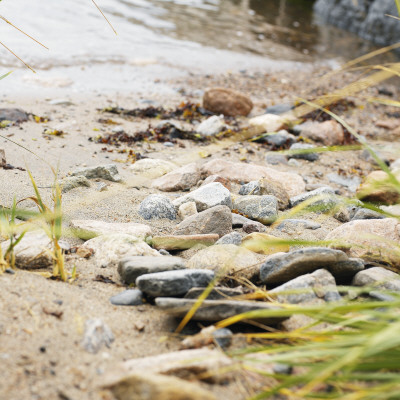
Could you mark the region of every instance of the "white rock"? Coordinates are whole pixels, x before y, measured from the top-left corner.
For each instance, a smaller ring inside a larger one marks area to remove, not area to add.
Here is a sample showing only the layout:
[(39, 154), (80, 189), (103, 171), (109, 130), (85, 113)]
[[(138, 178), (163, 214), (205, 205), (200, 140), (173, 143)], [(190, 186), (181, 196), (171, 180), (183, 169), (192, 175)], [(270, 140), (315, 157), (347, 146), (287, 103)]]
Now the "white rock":
[(133, 165), (128, 168), (136, 173), (145, 175), (150, 178), (157, 178), (166, 174), (172, 171), (178, 167), (172, 162), (160, 159), (155, 159), (147, 158), (136, 161)]
[(205, 120), (196, 127), (196, 132), (204, 136), (214, 136), (224, 130), (225, 126), (224, 122), (224, 118), (220, 116), (214, 115)]
[(287, 121), (287, 119), (281, 116), (273, 114), (265, 114), (249, 119), (249, 124), (257, 128), (261, 131), (268, 132), (277, 132), (282, 129)]
[(183, 220), (189, 216), (197, 214), (197, 211), (196, 204), (194, 201), (190, 201), (186, 203), (185, 203), (180, 206), (179, 205), (178, 216)]

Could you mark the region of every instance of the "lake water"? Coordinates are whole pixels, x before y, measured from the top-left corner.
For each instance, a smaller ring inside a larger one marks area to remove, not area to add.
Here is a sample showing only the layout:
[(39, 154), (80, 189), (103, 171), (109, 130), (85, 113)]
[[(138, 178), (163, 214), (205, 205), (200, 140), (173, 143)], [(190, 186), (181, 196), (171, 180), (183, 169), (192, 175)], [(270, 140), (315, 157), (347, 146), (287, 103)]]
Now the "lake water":
[[(0, 60), (1, 72), (16, 69), (12, 79), (14, 89), (39, 86), (46, 90), (51, 87), (69, 87), (74, 91), (94, 90), (123, 90), (128, 82), (133, 82), (136, 89), (147, 90), (146, 83), (160, 77), (172, 77), (189, 72), (210, 73), (251, 68), (289, 68), (299, 63), (320, 62), (338, 62), (353, 58), (372, 49), (370, 45), (350, 34), (317, 23), (312, 12), (312, 0), (96, 0), (119, 34), (116, 36), (90, 0), (43, 0), (36, 2), (29, 0), (3, 0), (0, 4), (0, 14), (47, 46), (50, 50), (44, 49), (4, 22), (0, 20), (0, 41), (10, 48), (39, 73), (34, 75), (24, 68), (21, 62), (4, 49), (0, 47)], [(5, 82), (11, 78), (2, 81), (3, 90), (7, 91), (11, 83)]]

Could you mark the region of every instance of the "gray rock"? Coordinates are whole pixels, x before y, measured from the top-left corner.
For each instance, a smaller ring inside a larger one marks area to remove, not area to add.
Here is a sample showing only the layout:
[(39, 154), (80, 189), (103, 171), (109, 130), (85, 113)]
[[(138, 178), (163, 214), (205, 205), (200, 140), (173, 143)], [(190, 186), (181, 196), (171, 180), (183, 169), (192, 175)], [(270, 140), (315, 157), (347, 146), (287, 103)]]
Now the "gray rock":
[[(215, 300), (204, 300), (191, 319), (197, 321), (209, 321), (213, 322), (222, 320), (242, 313), (259, 310), (279, 310), (279, 307), (266, 302), (254, 301)], [(157, 306), (169, 314), (178, 317), (184, 317), (193, 306), (197, 300), (188, 299), (166, 298), (156, 298), (155, 302)], [(252, 319), (268, 325), (275, 325), (286, 319), (286, 317), (267, 317), (259, 316), (250, 319)]]
[(28, 121), (29, 117), (29, 114), (22, 110), (17, 108), (1, 108), (0, 111), (0, 121), (10, 121), (19, 123)]
[(354, 277), (352, 284), (355, 286), (369, 286), (380, 289), (383, 289), (395, 292), (400, 292), (400, 276), (396, 273), (381, 267), (374, 267), (357, 273)]
[(188, 217), (178, 225), (174, 233), (177, 235), (186, 235), (199, 234), (216, 233), (221, 237), (231, 232), (232, 230), (232, 217), (230, 208), (226, 206), (220, 205), (201, 212), (195, 215)]
[(127, 284), (135, 283), (137, 278), (142, 275), (153, 273), (168, 271), (186, 269), (185, 262), (182, 258), (170, 256), (168, 257), (137, 256), (135, 257), (127, 257), (120, 261), (118, 267), (118, 272), (121, 278), (121, 280)]
[(262, 142), (266, 143), (276, 148), (282, 148), (282, 147), (291, 145), (296, 141), (296, 137), (285, 130), (281, 130), (276, 133), (265, 136), (262, 140)]
[(90, 167), (80, 168), (76, 170), (71, 173), (72, 176), (83, 176), (89, 179), (94, 179), (98, 178), (108, 180), (114, 182), (119, 182), (122, 180), (118, 172), (117, 166), (114, 164), (105, 165)]
[(236, 198), (233, 203), (233, 208), (246, 215), (250, 218), (258, 221), (264, 224), (270, 224), (274, 222), (277, 218), (278, 214), (278, 202), (276, 197), (268, 195), (258, 196), (253, 196), (249, 195)]
[(65, 193), (75, 188), (80, 187), (89, 187), (91, 186), (90, 182), (86, 177), (81, 175), (82, 176), (70, 176), (58, 181), (58, 185), (61, 187), (62, 193)]
[(224, 349), (229, 347), (230, 346), (232, 342), (233, 334), (231, 330), (226, 328), (220, 328), (222, 329), (217, 329), (213, 331), (212, 335), (217, 345)]
[(382, 219), (386, 218), (385, 216), (378, 212), (369, 209), (363, 208), (358, 208), (351, 220), (357, 220), (376, 219)]
[(329, 187), (323, 187), (310, 192), (306, 192), (297, 196), (291, 198), (290, 201), (291, 207), (294, 207), (303, 202), (315, 197), (315, 201), (311, 202), (310, 203), (307, 208), (309, 208), (314, 212), (323, 212), (328, 211), (335, 207), (339, 204), (339, 200), (335, 193), (333, 189)]
[(225, 205), (232, 208), (232, 203), (230, 191), (224, 186), (218, 182), (215, 182), (202, 186), (186, 195), (182, 196), (172, 202), (177, 209), (183, 204), (187, 202), (192, 202), (192, 201), (196, 203), (197, 211), (203, 211), (210, 208), (220, 205)]
[(265, 111), (266, 114), (272, 114), (279, 115), (287, 112), (292, 110), (294, 107), (294, 105), (290, 103), (281, 103), (283, 104), (278, 104), (271, 106), (267, 107)]
[(146, 197), (140, 204), (138, 212), (140, 216), (147, 220), (156, 219), (161, 219), (166, 218), (171, 220), (175, 220), (177, 215), (176, 210), (173, 204), (169, 198), (165, 196), (157, 194), (153, 194)]
[(225, 127), (224, 118), (220, 116), (215, 115), (208, 118), (199, 124), (196, 128), (196, 132), (203, 136), (209, 137), (210, 136), (214, 136), (221, 132), (221, 131), (225, 130)]
[[(293, 154), (289, 153), (287, 154), (288, 158), (293, 159), (302, 159), (313, 162), (319, 159), (319, 154), (311, 151), (313, 150), (311, 149), (315, 148), (315, 146), (310, 144), (296, 143), (289, 148), (289, 151), (295, 151)], [(299, 151), (298, 153), (296, 152)]]
[(206, 286), (211, 282), (214, 277), (214, 272), (207, 270), (198, 270), (193, 269), (189, 270), (180, 270), (155, 273), (143, 275), (137, 278), (136, 284), (140, 290), (150, 296), (156, 297), (181, 296), (188, 292), (193, 287)]
[(293, 233), (299, 231), (305, 230), (306, 229), (315, 230), (321, 228), (320, 224), (312, 221), (299, 219), (287, 219), (283, 221), (276, 227), (276, 229), (286, 233)]
[(263, 283), (272, 284), (282, 283), (308, 273), (310, 273), (318, 269), (323, 268), (330, 270), (330, 266), (339, 264), (339, 262), (348, 261), (348, 257), (343, 251), (320, 247), (312, 247), (297, 250), (287, 253), (277, 253), (268, 257), (261, 267), (260, 272), (260, 278)]
[(236, 213), (232, 213), (232, 227), (237, 228), (243, 227), (244, 224), (251, 222), (253, 222), (253, 221), (241, 215)]
[(357, 177), (359, 176), (347, 177), (343, 176), (336, 173), (331, 173), (327, 175), (327, 177), (330, 182), (343, 186), (347, 188), (352, 192), (356, 192), (357, 189), (361, 183), (361, 178)]
[(377, 301), (390, 302), (395, 301), (396, 299), (395, 297), (378, 291), (371, 291), (367, 294), (374, 299), (379, 300)]
[(244, 224), (242, 228), (245, 233), (250, 234), (256, 232), (265, 232), (266, 230), (265, 226), (261, 223), (256, 221), (249, 221)]
[(329, 267), (330, 272), (336, 277), (341, 280), (351, 278), (357, 273), (364, 270), (364, 263), (362, 259), (358, 258), (350, 258), (346, 261), (339, 261), (341, 262), (331, 264)]
[(102, 346), (110, 347), (111, 344), (114, 340), (114, 336), (110, 328), (100, 319), (90, 319), (85, 322), (85, 330), (83, 339), (82, 344), (86, 351), (95, 354), (99, 351)]
[[(379, 166), (371, 154), (367, 149), (364, 149), (360, 155), (361, 158), (370, 163), (376, 166)], [(374, 149), (375, 154), (388, 166), (390, 165), (392, 170), (393, 170), (393, 166), (390, 163), (388, 159), (383, 156), (380, 152)]]
[(242, 236), (237, 232), (232, 232), (222, 237), (215, 243), (216, 245), (227, 244), (231, 244), (235, 245), (240, 246), (240, 245), (242, 241)]
[(260, 182), (258, 181), (252, 181), (243, 185), (242, 185), (239, 191), (239, 195), (261, 195), (261, 189)]
[[(235, 297), (244, 295), (244, 290), (240, 287), (236, 288), (220, 287), (214, 287), (210, 292), (207, 297), (208, 300), (214, 300), (225, 299), (228, 297)], [(206, 289), (206, 287), (196, 287), (191, 289), (186, 293), (184, 297), (188, 299), (197, 299)]]
[(134, 289), (130, 289), (125, 291), (111, 297), (110, 300), (111, 304), (121, 306), (134, 306), (143, 304), (143, 294), (140, 290)]
[(287, 165), (288, 163), (287, 157), (282, 154), (277, 153), (272, 151), (266, 153), (265, 159), (267, 163), (272, 165), (276, 165), (280, 164)]

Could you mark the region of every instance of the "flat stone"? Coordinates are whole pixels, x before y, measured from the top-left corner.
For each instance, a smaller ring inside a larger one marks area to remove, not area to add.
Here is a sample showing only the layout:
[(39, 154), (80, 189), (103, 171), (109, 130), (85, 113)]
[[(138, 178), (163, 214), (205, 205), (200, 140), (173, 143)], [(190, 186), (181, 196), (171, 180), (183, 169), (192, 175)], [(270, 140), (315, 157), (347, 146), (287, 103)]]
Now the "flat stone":
[(10, 121), (19, 123), (28, 121), (29, 117), (29, 114), (22, 110), (18, 108), (1, 108), (0, 111), (0, 121)]
[(214, 182), (209, 184), (202, 186), (186, 195), (182, 196), (177, 199), (173, 201), (174, 206), (178, 208), (183, 204), (187, 202), (196, 202), (197, 211), (203, 211), (210, 208), (220, 205), (225, 205), (232, 209), (232, 203), (230, 191), (219, 182)]
[(242, 236), (237, 232), (232, 232), (222, 237), (215, 243), (216, 245), (227, 244), (232, 244), (238, 246), (242, 243)]
[(210, 392), (197, 385), (175, 377), (158, 374), (149, 373), (146, 371), (128, 374), (111, 384), (104, 385), (103, 387), (111, 391), (116, 400), (192, 400), (216, 400), (216, 397)]
[(127, 284), (135, 283), (137, 278), (142, 275), (160, 272), (186, 269), (185, 261), (181, 257), (165, 256), (160, 257), (148, 256), (131, 256), (133, 257), (128, 257), (121, 260), (118, 265), (118, 272), (121, 278), (121, 280)]
[(180, 296), (187, 293), (192, 287), (206, 286), (214, 279), (214, 272), (207, 270), (189, 269), (191, 270), (184, 270), (168, 271), (142, 275), (136, 279), (136, 285), (140, 290), (150, 296), (156, 297)]
[(121, 259), (128, 257), (139, 256), (155, 256), (162, 257), (158, 252), (136, 237), (131, 235), (123, 234), (112, 234), (108, 235), (102, 235), (87, 241), (80, 247), (83, 249), (93, 250), (96, 264), (101, 267), (116, 267)]
[(279, 243), (283, 239), (264, 233), (254, 232), (247, 235), (243, 240), (241, 246), (253, 252), (261, 254), (268, 255), (280, 252), (288, 252), (290, 249), (290, 245), (280, 244)]
[(140, 290), (134, 289), (130, 289), (125, 291), (111, 297), (110, 300), (111, 304), (119, 306), (134, 306), (143, 304), (143, 294)]
[(61, 187), (62, 193), (65, 193), (75, 188), (80, 187), (90, 187), (91, 185), (89, 180), (84, 176), (80, 175), (81, 176), (70, 176), (58, 181), (59, 186)]
[[(36, 269), (48, 267), (53, 264), (53, 260), (51, 254), (52, 243), (48, 236), (42, 231), (34, 231), (30, 232), (27, 232), (22, 239), (14, 248), (16, 267), (23, 269)], [(11, 242), (8, 240), (1, 243), (1, 248), (4, 256)]]
[(354, 277), (352, 284), (355, 286), (369, 286), (380, 289), (383, 289), (396, 292), (400, 292), (400, 275), (396, 273), (381, 267), (373, 267), (357, 273)]
[(280, 103), (282, 104), (278, 104), (267, 107), (265, 111), (266, 114), (273, 114), (278, 115), (283, 114), (290, 111), (294, 108), (294, 105), (291, 103)]
[[(236, 297), (244, 295), (243, 287), (234, 288), (222, 287), (214, 287), (210, 292), (207, 297), (208, 300), (214, 300), (225, 299), (229, 297)], [(203, 294), (207, 287), (197, 287), (191, 289), (185, 294), (184, 298), (191, 299), (197, 299)]]
[(294, 143), (296, 144), (291, 145), (289, 149), (289, 151), (293, 151), (293, 153), (289, 153), (287, 154), (288, 158), (295, 159), (302, 159), (313, 162), (319, 159), (319, 154), (315, 152), (312, 152), (312, 149), (316, 147), (315, 146), (310, 144), (298, 143)]
[(337, 289), (335, 279), (330, 272), (324, 269), (319, 269), (312, 273), (300, 276), (268, 292), (270, 295), (276, 295), (277, 301), (284, 303), (297, 304), (315, 302), (316, 299), (321, 298), (327, 302), (334, 301), (339, 301), (341, 297)]
[(152, 187), (153, 187), (159, 190), (168, 192), (175, 191), (186, 190), (196, 185), (196, 183), (201, 179), (200, 170), (196, 163), (192, 163), (176, 169), (157, 179), (152, 183)]
[(114, 164), (109, 164), (107, 165), (103, 165), (90, 167), (80, 168), (76, 170), (71, 173), (72, 176), (77, 176), (81, 175), (89, 179), (94, 179), (98, 178), (108, 180), (114, 182), (119, 182), (122, 180), (118, 172), (117, 166)]
[(243, 225), (249, 222), (253, 222), (253, 221), (241, 215), (236, 213), (232, 213), (232, 225), (234, 228), (238, 228), (243, 227)]
[(277, 218), (278, 214), (278, 202), (276, 197), (268, 195), (256, 196), (249, 195), (235, 198), (233, 204), (233, 208), (246, 215), (250, 218), (258, 221), (264, 224), (270, 224), (274, 222)]
[(301, 129), (300, 135), (305, 138), (310, 139), (316, 142), (320, 143), (325, 146), (329, 146), (340, 145), (344, 144), (345, 137), (343, 128), (337, 121), (333, 120), (329, 120), (323, 122), (309, 121), (299, 126)]
[(224, 118), (216, 115), (215, 115), (208, 118), (199, 124), (196, 128), (196, 132), (201, 135), (207, 137), (214, 136), (225, 130), (225, 123)]
[(398, 244), (400, 241), (400, 222), (394, 218), (387, 218), (383, 219), (359, 220), (349, 222), (342, 225), (335, 229), (327, 235), (325, 239), (334, 241), (331, 247), (344, 250), (349, 256), (360, 258), (369, 261), (386, 262), (396, 267), (400, 267), (400, 254), (398, 248)]
[[(235, 316), (242, 313), (259, 310), (279, 310), (279, 307), (266, 302), (253, 301), (220, 300), (204, 300), (191, 319), (197, 321), (208, 321), (213, 322), (218, 321)], [(191, 308), (193, 307), (197, 300), (193, 299), (163, 298), (156, 298), (155, 301), (156, 305), (164, 311), (175, 317), (184, 317)], [(250, 319), (269, 325), (275, 325), (286, 319), (286, 317), (276, 317), (259, 316)]]
[(364, 270), (364, 263), (362, 259), (358, 258), (350, 258), (346, 261), (341, 261), (337, 263), (331, 264), (329, 267), (330, 272), (336, 277), (341, 280), (351, 278), (360, 271)]
[(177, 226), (174, 233), (177, 235), (186, 235), (201, 234), (216, 233), (221, 237), (232, 231), (232, 219), (230, 207), (220, 205), (201, 212), (195, 215), (188, 217)]
[[(328, 211), (335, 207), (339, 204), (339, 200), (336, 195), (333, 189), (328, 187), (323, 187), (318, 189), (308, 192), (303, 193), (290, 199), (291, 207), (294, 207), (306, 201), (310, 201), (307, 208), (312, 210), (314, 212), (323, 212)], [(311, 201), (309, 200), (315, 197), (315, 201)]]
[(369, 209), (363, 208), (358, 208), (351, 220), (359, 220), (378, 219), (382, 219), (386, 218), (386, 216), (378, 212)]
[(176, 235), (156, 236), (152, 237), (151, 242), (151, 246), (156, 249), (175, 250), (186, 250), (198, 245), (210, 246), (214, 244), (219, 238), (219, 234), (200, 234), (196, 235)]
[(85, 329), (84, 336), (82, 341), (82, 345), (88, 353), (96, 354), (103, 346), (110, 347), (112, 342), (114, 341), (114, 336), (110, 328), (101, 320), (101, 319), (95, 318), (97, 319), (90, 319), (85, 322)]
[(151, 235), (152, 231), (150, 226), (143, 224), (130, 222), (128, 223), (112, 223), (96, 220), (71, 220), (70, 226), (76, 236), (84, 240), (87, 240), (101, 235), (105, 235), (117, 233), (132, 235), (142, 240)]
[(280, 165), (278, 164), (286, 165), (288, 164), (288, 160), (286, 156), (282, 154), (274, 152), (275, 151), (270, 151), (266, 153), (265, 159), (268, 164), (275, 165)]
[(327, 248), (319, 247), (312, 247), (297, 250), (287, 253), (279, 253), (269, 256), (262, 265), (260, 271), (260, 278), (263, 283), (272, 284), (283, 283), (302, 275), (309, 273), (321, 268), (330, 269), (329, 267), (333, 264), (348, 260), (348, 258), (344, 252)]
[(178, 216), (183, 220), (188, 217), (192, 215), (194, 215), (198, 213), (195, 202), (191, 201), (192, 202), (188, 202), (181, 205), (178, 210)]
[(177, 167), (176, 164), (172, 163), (172, 162), (160, 159), (145, 158), (137, 161), (131, 166), (128, 168), (133, 172), (138, 174), (142, 174), (150, 178), (157, 178), (166, 174), (178, 168)]
[(280, 184), (286, 191), (291, 198), (305, 191), (305, 184), (303, 178), (299, 175), (294, 173), (282, 172), (272, 168), (260, 165), (228, 161), (223, 159), (214, 159), (203, 165), (201, 169), (203, 175), (207, 176), (212, 175), (218, 175), (230, 180), (233, 182), (244, 183), (255, 181), (265, 177), (268, 181)]
[(153, 194), (146, 197), (140, 204), (138, 212), (140, 216), (147, 220), (156, 219), (165, 219), (176, 220), (176, 212), (175, 208), (173, 204), (169, 198), (163, 195)]
[(340, 175), (336, 173), (329, 173), (331, 174), (327, 174), (327, 179), (328, 178), (330, 182), (334, 183), (347, 188), (350, 192), (356, 192), (357, 189), (361, 182), (361, 178), (357, 176), (348, 177)]
[(232, 244), (222, 244), (220, 245), (214, 246), (198, 251), (195, 255), (191, 257), (187, 264), (187, 268), (213, 270), (217, 276), (252, 279), (259, 274), (259, 261), (256, 255), (252, 252), (244, 248), (236, 246)]
[(315, 230), (321, 228), (320, 224), (312, 221), (300, 219), (286, 219), (280, 223), (276, 228), (278, 230), (286, 233), (291, 234), (298, 232), (301, 232), (306, 229)]

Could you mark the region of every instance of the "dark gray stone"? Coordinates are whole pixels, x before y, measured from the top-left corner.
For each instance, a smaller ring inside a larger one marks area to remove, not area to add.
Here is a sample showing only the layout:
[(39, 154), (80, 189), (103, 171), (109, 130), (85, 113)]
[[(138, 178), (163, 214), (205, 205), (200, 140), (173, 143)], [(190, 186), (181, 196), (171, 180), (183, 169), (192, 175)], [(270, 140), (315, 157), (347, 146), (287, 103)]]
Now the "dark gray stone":
[(118, 267), (118, 272), (123, 282), (130, 284), (134, 283), (139, 276), (152, 273), (185, 269), (185, 262), (181, 257), (165, 256), (161, 257), (153, 256), (136, 256), (132, 257), (128, 257), (120, 261)]
[(321, 225), (315, 222), (307, 220), (297, 219), (287, 219), (283, 221), (276, 227), (276, 229), (287, 233), (291, 233), (295, 232), (299, 230), (303, 230), (307, 229), (314, 230), (321, 228)]
[(297, 159), (302, 159), (313, 162), (319, 159), (319, 154), (314, 152), (310, 152), (308, 151), (316, 147), (310, 144), (298, 143), (294, 143), (289, 149), (290, 151), (299, 150), (304, 150), (304, 152), (302, 152), (295, 154), (287, 154), (288, 158)]
[(227, 244), (233, 244), (239, 246), (241, 246), (240, 245), (242, 241), (242, 236), (237, 232), (232, 232), (222, 237), (215, 243), (216, 245)]
[(111, 297), (110, 300), (111, 304), (115, 305), (124, 306), (134, 306), (143, 304), (143, 294), (140, 290), (134, 289), (130, 289), (125, 291)]
[(386, 217), (378, 212), (369, 209), (363, 208), (359, 208), (351, 219), (351, 220), (355, 220), (374, 219), (382, 219), (386, 218)]
[(113, 164), (104, 165), (91, 167), (80, 168), (76, 170), (71, 173), (72, 176), (83, 176), (89, 179), (94, 179), (98, 178), (108, 180), (114, 182), (119, 182), (122, 180), (118, 172), (117, 165)]
[(254, 196), (251, 195), (239, 197), (234, 200), (233, 207), (250, 218), (258, 221), (264, 224), (270, 224), (274, 222), (277, 218), (278, 214), (278, 201), (276, 197), (268, 195), (258, 196)]
[[(225, 299), (228, 297), (234, 297), (243, 295), (244, 293), (242, 288), (215, 287), (210, 291), (210, 292), (207, 298), (209, 300), (214, 300)], [(184, 297), (188, 299), (197, 299), (206, 289), (206, 287), (196, 287), (189, 290)]]
[(143, 275), (137, 278), (136, 284), (140, 290), (150, 296), (156, 297), (181, 296), (185, 294), (193, 287), (206, 286), (211, 282), (214, 277), (214, 272), (207, 270), (201, 270), (192, 269), (188, 270), (183, 270), (169, 271)]
[[(247, 312), (261, 310), (278, 310), (281, 308), (266, 302), (254, 301), (215, 300), (205, 300), (193, 316), (191, 320), (198, 321), (208, 321), (215, 322)], [(160, 297), (155, 300), (156, 305), (167, 313), (176, 317), (184, 317), (197, 301), (198, 300), (170, 298), (162, 298)], [(288, 318), (286, 317), (278, 317), (260, 316), (262, 315), (248, 318), (266, 324), (275, 325)]]
[(138, 212), (140, 216), (147, 220), (154, 219), (161, 219), (166, 218), (172, 220), (176, 220), (176, 210), (169, 198), (163, 195), (154, 194), (145, 198), (140, 204)]
[[(330, 267), (335, 265), (335, 272), (340, 271), (338, 266), (340, 262), (344, 262), (349, 260), (346, 254), (339, 250), (334, 250), (329, 248), (317, 247), (311, 247), (297, 250), (287, 253), (279, 253), (269, 256), (262, 265), (260, 271), (260, 278), (263, 283), (272, 284), (277, 284), (286, 282), (297, 277), (314, 271), (321, 268), (327, 269), (334, 274)], [(349, 267), (353, 271), (354, 265), (350, 265)], [(347, 271), (344, 266), (342, 272)]]
[(282, 104), (278, 104), (271, 106), (267, 107), (265, 111), (266, 114), (272, 114), (279, 115), (287, 112), (292, 110), (294, 107), (294, 105), (290, 103), (280, 103)]
[(279, 131), (279, 132), (265, 136), (262, 140), (263, 143), (267, 143), (275, 148), (281, 148), (285, 146), (289, 146), (293, 144), (296, 140), (296, 137), (288, 132), (284, 130)]
[(28, 121), (29, 117), (29, 114), (22, 110), (17, 108), (1, 108), (0, 111), (0, 121), (10, 121), (19, 123)]
[(217, 345), (224, 349), (229, 347), (230, 346), (232, 342), (233, 334), (231, 330), (226, 328), (223, 328), (215, 330), (212, 333), (213, 338)]
[(314, 197), (317, 198), (312, 202), (306, 207), (314, 212), (324, 212), (330, 210), (339, 204), (339, 200), (335, 193), (333, 189), (329, 187), (323, 187), (310, 192), (306, 192), (291, 198), (290, 203), (291, 207), (294, 207), (301, 203)]

